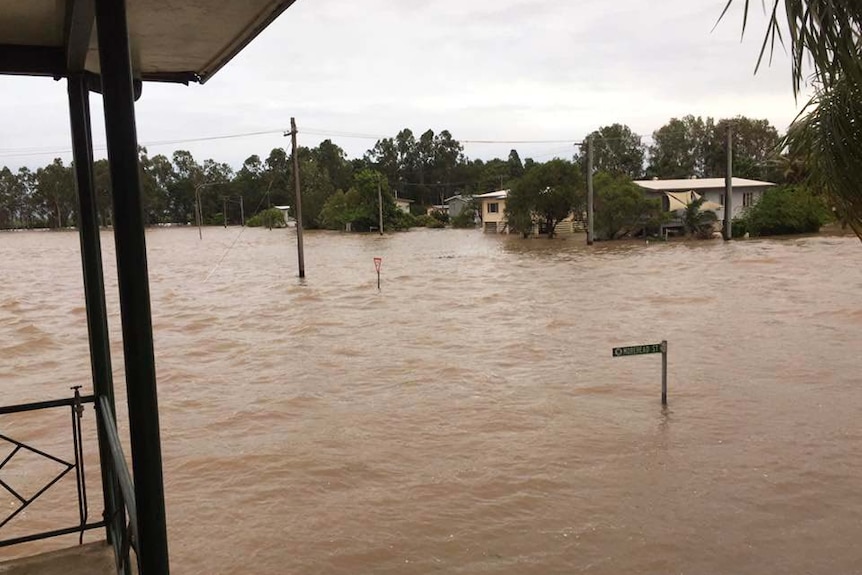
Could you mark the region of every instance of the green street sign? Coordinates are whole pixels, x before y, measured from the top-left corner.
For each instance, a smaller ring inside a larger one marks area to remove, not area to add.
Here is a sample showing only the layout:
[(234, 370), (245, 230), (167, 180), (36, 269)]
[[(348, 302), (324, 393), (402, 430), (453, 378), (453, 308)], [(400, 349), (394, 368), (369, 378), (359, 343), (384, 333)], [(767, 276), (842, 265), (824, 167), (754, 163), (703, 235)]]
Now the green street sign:
[(613, 357), (618, 357), (648, 354), (659, 353), (663, 353), (662, 344), (658, 343), (659, 344), (651, 344), (632, 346), (613, 348)]

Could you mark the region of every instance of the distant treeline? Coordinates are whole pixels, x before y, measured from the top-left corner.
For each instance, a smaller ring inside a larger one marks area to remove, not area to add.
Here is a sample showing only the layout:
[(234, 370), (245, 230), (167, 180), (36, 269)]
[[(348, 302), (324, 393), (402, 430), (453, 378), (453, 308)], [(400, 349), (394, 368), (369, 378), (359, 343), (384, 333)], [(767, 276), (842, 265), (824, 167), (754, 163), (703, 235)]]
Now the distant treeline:
[[(342, 197), (332, 198), (340, 191), (350, 200), (350, 190), (364, 189), (377, 179), (384, 183), (388, 196), (412, 199), (415, 213), (456, 194), (471, 195), (514, 186), (526, 173), (543, 164), (527, 157), (523, 162), (514, 148), (505, 159), (471, 160), (465, 156), (462, 144), (447, 131), (428, 130), (417, 137), (407, 128), (393, 137), (380, 140), (360, 158), (348, 159), (343, 150), (329, 139), (312, 148), (298, 149), (303, 198), (303, 224), (309, 228), (324, 227), (344, 218), (324, 217), (324, 207), (331, 198), (329, 213)], [(779, 148), (780, 135), (768, 121), (741, 117), (719, 120), (689, 116), (674, 118), (653, 133), (649, 147), (627, 126), (618, 123), (593, 131), (595, 171), (632, 179), (643, 178), (723, 177), (725, 168), (725, 137), (727, 125), (733, 124), (734, 176), (794, 183), (804, 176), (804, 164)], [(246, 218), (272, 205), (293, 205), (292, 168), (288, 150), (273, 148), (266, 158), (251, 154), (236, 172), (227, 164), (208, 159), (199, 164), (189, 151), (178, 150), (169, 157), (160, 154), (151, 157), (145, 148), (139, 150), (144, 212), (148, 224), (194, 222), (196, 189), (200, 192), (204, 223), (240, 222), (239, 197), (243, 198)], [(74, 227), (76, 208), (75, 182), (72, 167), (58, 159), (34, 171), (22, 167), (16, 173), (5, 167), (0, 172), (0, 228)], [(94, 166), (99, 218), (102, 225), (111, 225), (110, 179), (106, 160), (98, 160)], [(585, 148), (580, 148), (568, 160), (583, 174)], [(363, 192), (372, 202), (374, 194)]]

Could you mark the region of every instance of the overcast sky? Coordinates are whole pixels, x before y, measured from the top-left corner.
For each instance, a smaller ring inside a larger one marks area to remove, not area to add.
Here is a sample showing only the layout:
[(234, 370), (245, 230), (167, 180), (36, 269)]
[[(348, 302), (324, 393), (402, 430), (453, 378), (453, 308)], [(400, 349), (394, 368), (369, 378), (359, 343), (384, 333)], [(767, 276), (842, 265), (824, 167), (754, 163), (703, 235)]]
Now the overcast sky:
[[(737, 1), (723, 22), (712, 31), (726, 0), (578, 0), (299, 0), (247, 48), (203, 86), (147, 84), (137, 105), (139, 138), (152, 155), (187, 148), (200, 161), (208, 157), (239, 167), (246, 157), (290, 144), (280, 133), (175, 144), (153, 143), (286, 129), (291, 115), (297, 118), (301, 145), (316, 146), (324, 137), (302, 131), (392, 136), (406, 126), (415, 132), (449, 130), (458, 140), (577, 140), (598, 127), (616, 122), (628, 124), (636, 133), (648, 135), (671, 118), (691, 114), (720, 118), (741, 115), (768, 119), (782, 132), (799, 110), (791, 91), (789, 62), (782, 52), (769, 67), (753, 75), (765, 20), (756, 1), (748, 35), (740, 42), (742, 1)], [(71, 160), (65, 83), (49, 79), (0, 76), (0, 165), (39, 167), (58, 157)], [(527, 144), (464, 144), (470, 158), (505, 157), (511, 147), (538, 160), (571, 155), (571, 144), (546, 142)], [(331, 136), (353, 158), (374, 145), (373, 139)], [(92, 96), (95, 146), (105, 146), (100, 95)]]

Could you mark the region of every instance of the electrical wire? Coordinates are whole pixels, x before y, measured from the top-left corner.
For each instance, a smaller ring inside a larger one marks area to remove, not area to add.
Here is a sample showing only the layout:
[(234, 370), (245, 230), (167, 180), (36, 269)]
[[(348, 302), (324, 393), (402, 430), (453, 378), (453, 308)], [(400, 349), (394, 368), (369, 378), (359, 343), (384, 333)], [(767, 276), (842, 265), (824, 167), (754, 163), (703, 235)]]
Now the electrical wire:
[[(281, 134), (286, 135), (290, 131), (283, 129), (262, 130), (186, 138), (156, 140), (139, 143), (143, 147), (153, 147), (234, 139), (267, 135)], [(567, 144), (574, 146), (584, 145), (585, 141), (578, 141), (574, 138), (570, 139), (535, 140), (529, 139), (507, 140), (485, 139), (468, 139), (455, 140), (464, 145), (502, 145)], [(72, 153), (72, 148), (42, 148), (33, 147), (29, 148), (12, 148), (0, 149), (0, 157), (9, 158), (50, 155), (67, 155)], [(298, 133), (333, 138), (365, 139), (370, 140), (383, 140), (391, 137), (377, 134), (321, 129), (313, 127), (298, 131)], [(628, 138), (603, 138), (597, 137), (593, 139), (606, 141), (623, 140)], [(97, 151), (104, 151), (108, 148), (104, 143), (93, 147)], [(636, 137), (651, 139), (651, 135), (632, 134)]]

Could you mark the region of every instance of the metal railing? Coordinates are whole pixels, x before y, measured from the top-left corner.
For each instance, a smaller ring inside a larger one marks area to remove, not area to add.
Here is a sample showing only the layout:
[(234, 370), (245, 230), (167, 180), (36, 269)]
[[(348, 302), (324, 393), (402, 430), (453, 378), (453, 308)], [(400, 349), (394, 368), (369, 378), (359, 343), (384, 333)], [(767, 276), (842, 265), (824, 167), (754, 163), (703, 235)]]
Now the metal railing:
[[(0, 522), (1, 529), (72, 471), (75, 471), (79, 525), (0, 540), (0, 547), (4, 547), (79, 532), (79, 544), (83, 543), (84, 531), (103, 527), (107, 529), (108, 541), (113, 545), (117, 574), (128, 575), (140, 572), (140, 566), (137, 562), (137, 516), (133, 481), (127, 465), (117, 431), (115, 417), (109, 401), (103, 396), (97, 401), (93, 395), (80, 396), (80, 386), (75, 386), (73, 398), (0, 407), (0, 415), (13, 414), (55, 408), (69, 407), (71, 412), (74, 461), (70, 462), (32, 446), (0, 433), (0, 442), (5, 441), (15, 447), (0, 463), (0, 486), (20, 502), (19, 506)], [(81, 422), (83, 417), (84, 404), (93, 404), (96, 412), (100, 439), (106, 443), (109, 460), (101, 462), (105, 484), (101, 487), (105, 493), (106, 508), (102, 522), (88, 522), (88, 505)], [(12, 486), (2, 479), (2, 470), (22, 449), (60, 465), (60, 471), (30, 497), (24, 497)], [(136, 565), (132, 564), (129, 553), (135, 551)]]
[[(111, 476), (119, 486), (122, 502), (115, 501), (113, 512), (106, 518), (108, 522), (109, 539), (113, 545), (118, 575), (126, 575), (133, 573), (130, 558), (130, 550), (134, 550), (136, 559), (139, 560), (137, 545), (138, 539), (136, 502), (133, 481), (127, 465), (117, 431), (114, 414), (106, 397), (101, 397), (97, 405), (104, 437), (109, 449), (110, 455)], [(139, 562), (136, 561), (137, 573), (141, 571)], [(112, 491), (116, 495), (116, 488)]]
[(0, 547), (2, 547), (74, 533), (79, 533), (79, 543), (83, 543), (83, 536), (85, 531), (106, 526), (105, 521), (88, 523), (88, 508), (81, 424), (85, 403), (94, 403), (94, 395), (81, 396), (79, 392), (80, 386), (75, 386), (73, 398), (0, 407), (0, 415), (66, 407), (70, 408), (71, 417), (74, 460), (70, 462), (1, 433), (0, 442), (5, 442), (14, 446), (12, 450), (0, 463), (0, 476), (4, 467), (20, 452), (26, 451), (61, 465), (61, 470), (31, 496), (25, 497), (0, 477), (0, 486), (18, 500), (19, 505), (0, 522), (0, 530), (74, 469), (75, 473), (77, 502), (79, 518), (79, 525), (0, 540)]

